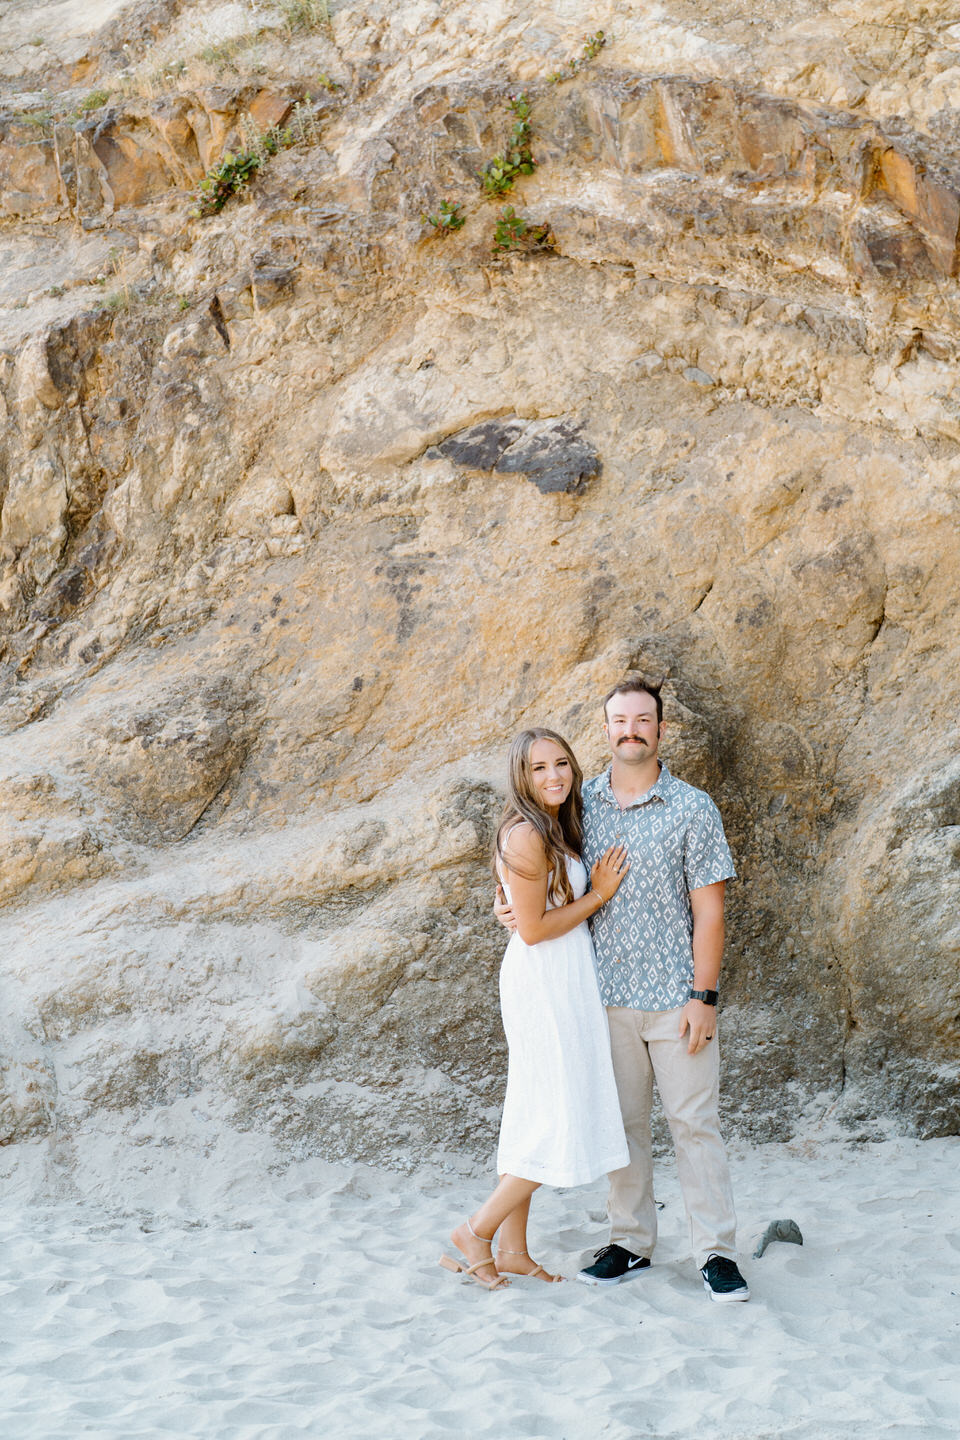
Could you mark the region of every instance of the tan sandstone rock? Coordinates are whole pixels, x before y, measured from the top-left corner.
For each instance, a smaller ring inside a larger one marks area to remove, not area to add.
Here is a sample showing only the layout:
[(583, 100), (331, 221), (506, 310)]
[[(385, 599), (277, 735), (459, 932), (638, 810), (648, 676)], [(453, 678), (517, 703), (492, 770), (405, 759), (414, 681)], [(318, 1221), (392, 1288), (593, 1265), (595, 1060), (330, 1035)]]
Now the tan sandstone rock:
[[(862, 5), (789, 4), (771, 18), (732, 0), (690, 6), (453, 5), (333, 5), (333, 25), (293, 37), (278, 23), (214, 63), (194, 26), (217, 7), (117, 7), (49, 44), (46, 76), (70, 100), (71, 69), (117, 88), (100, 107), (37, 129), (13, 103), (26, 61), (8, 59), (0, 160), (10, 265), (0, 280), (0, 652), (5, 864), (0, 929), (10, 1001), (2, 1037), (4, 1139), (81, 1130), (93, 1112), (135, 1113), (195, 1095), (209, 1114), (272, 1129), (290, 1150), (401, 1163), (458, 1149), (487, 1154), (504, 1073), (487, 855), (513, 732), (543, 722), (569, 735), (588, 773), (604, 763), (599, 698), (626, 669), (664, 680), (670, 765), (720, 804), (735, 853), (722, 1024), (729, 1124), (744, 1135), (789, 1135), (803, 1115), (950, 1134), (958, 1127), (957, 619), (960, 313), (956, 293), (960, 139), (948, 117), (957, 50), (942, 6), (921, 23), (893, 4), (881, 26)], [(199, 220), (191, 190), (252, 124), (300, 127), (221, 213)], [(531, 97), (535, 170), (499, 200), (484, 198), (476, 174), (507, 143), (517, 89)], [(497, 253), (493, 227), (507, 203), (540, 238)], [(560, 83), (548, 77), (582, 53), (586, 27), (611, 43)], [(456, 203), (465, 225), (439, 238), (421, 217)], [(223, 45), (244, 39), (242, 7), (225, 7)], [(126, 68), (110, 58), (130, 25)]]

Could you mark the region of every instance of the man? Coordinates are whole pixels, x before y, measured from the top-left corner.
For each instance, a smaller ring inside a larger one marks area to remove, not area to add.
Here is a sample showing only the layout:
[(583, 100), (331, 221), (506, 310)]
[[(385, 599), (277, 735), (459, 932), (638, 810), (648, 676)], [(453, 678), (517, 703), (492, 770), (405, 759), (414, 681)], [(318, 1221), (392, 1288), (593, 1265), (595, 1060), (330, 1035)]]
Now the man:
[(672, 1134), (693, 1250), (710, 1298), (721, 1303), (749, 1299), (749, 1289), (736, 1264), (735, 1217), (726, 1155), (718, 1124), (717, 987), (723, 951), (725, 882), (735, 874), (718, 810), (706, 793), (674, 778), (657, 755), (664, 731), (660, 687), (630, 677), (613, 688), (604, 701), (604, 730), (613, 756), (609, 768), (584, 787), (584, 861), (588, 868), (613, 843), (625, 844), (631, 868), (619, 890), (591, 922), (601, 995), (607, 1008), (613, 1064), (631, 1161), (609, 1176), (610, 1242), (576, 1278), (590, 1285), (611, 1285), (633, 1278), (649, 1267), (657, 1232), (650, 1119), (654, 1078)]

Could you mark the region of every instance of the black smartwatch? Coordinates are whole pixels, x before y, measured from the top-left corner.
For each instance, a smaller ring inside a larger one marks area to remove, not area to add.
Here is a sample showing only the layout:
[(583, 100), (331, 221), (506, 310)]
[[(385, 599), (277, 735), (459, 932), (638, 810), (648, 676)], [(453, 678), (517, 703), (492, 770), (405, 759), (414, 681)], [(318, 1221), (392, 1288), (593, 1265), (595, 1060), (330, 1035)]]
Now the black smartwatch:
[(695, 990), (691, 989), (688, 995), (688, 999), (695, 999), (712, 1006), (717, 1006), (718, 1000), (718, 992), (715, 990)]

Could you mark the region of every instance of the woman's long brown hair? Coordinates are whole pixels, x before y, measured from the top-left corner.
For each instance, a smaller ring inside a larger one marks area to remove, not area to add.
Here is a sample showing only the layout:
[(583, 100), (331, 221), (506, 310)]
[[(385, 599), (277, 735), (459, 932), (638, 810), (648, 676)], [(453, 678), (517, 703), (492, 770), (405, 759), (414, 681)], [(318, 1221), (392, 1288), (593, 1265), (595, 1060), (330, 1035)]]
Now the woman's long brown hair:
[[(574, 898), (564, 857), (569, 853), (579, 858), (582, 848), (582, 771), (568, 743), (557, 733), (545, 728), (536, 727), (520, 732), (511, 744), (508, 766), (508, 798), (497, 832), (491, 867), (497, 881), (501, 878), (498, 865), (505, 862), (502, 843), (506, 831), (521, 820), (530, 823), (541, 837), (548, 871), (548, 898), (555, 906), (570, 903)], [(553, 741), (563, 750), (570, 761), (573, 779), (571, 790), (561, 806), (557, 818), (550, 815), (544, 808), (533, 781), (530, 754), (533, 743), (542, 739)], [(512, 863), (509, 867), (522, 874)]]

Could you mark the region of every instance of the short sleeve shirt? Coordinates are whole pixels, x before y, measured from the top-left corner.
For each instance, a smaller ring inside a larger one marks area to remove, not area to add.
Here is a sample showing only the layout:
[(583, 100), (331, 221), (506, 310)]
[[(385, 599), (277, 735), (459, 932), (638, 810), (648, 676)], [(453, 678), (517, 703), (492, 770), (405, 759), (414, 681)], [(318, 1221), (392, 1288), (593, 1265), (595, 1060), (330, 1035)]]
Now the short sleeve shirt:
[(609, 769), (584, 785), (584, 861), (588, 868), (613, 844), (625, 844), (631, 868), (614, 896), (591, 920), (601, 995), (605, 1005), (659, 1011), (684, 1006), (694, 979), (690, 890), (736, 877), (719, 810), (706, 793), (672, 776), (664, 764), (658, 780), (650, 790), (622, 810), (612, 790)]

